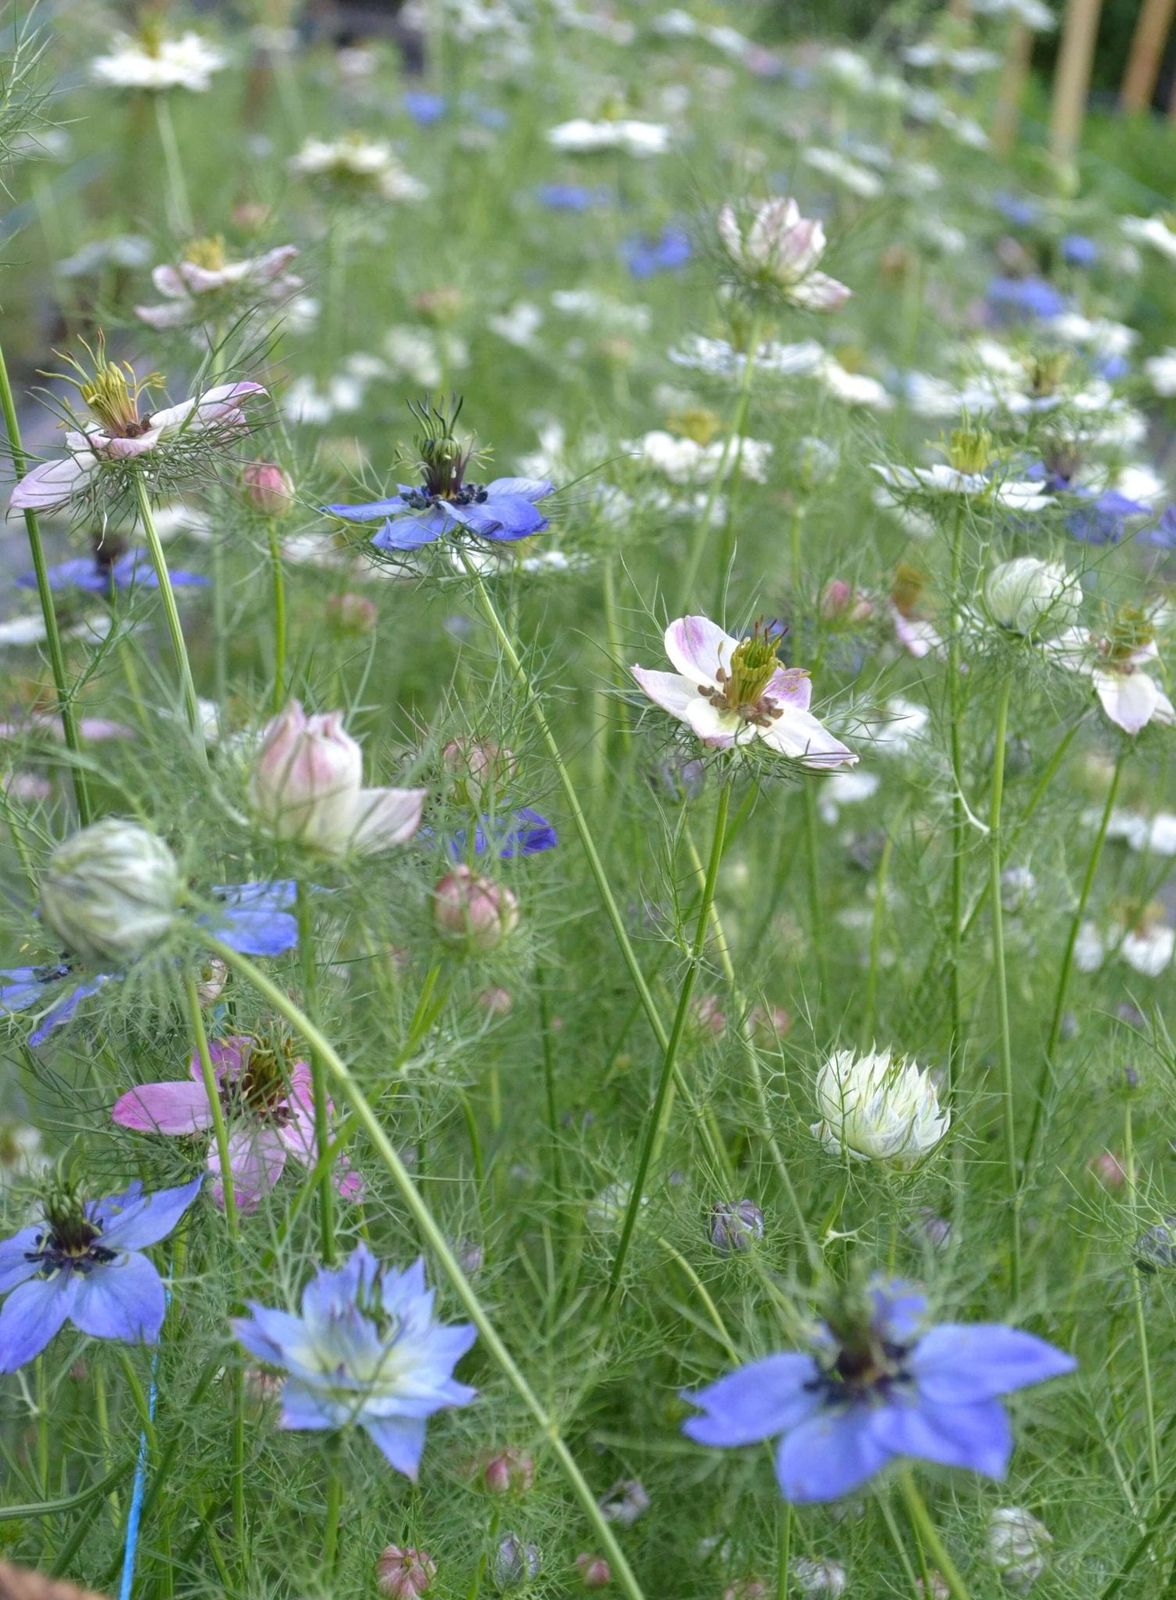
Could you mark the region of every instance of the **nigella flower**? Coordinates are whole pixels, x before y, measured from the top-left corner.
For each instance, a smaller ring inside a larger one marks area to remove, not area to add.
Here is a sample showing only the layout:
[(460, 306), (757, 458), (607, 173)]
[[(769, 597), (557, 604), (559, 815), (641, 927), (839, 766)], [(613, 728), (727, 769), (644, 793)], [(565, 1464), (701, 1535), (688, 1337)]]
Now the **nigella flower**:
[(169, 447), (176, 465), (178, 450), (199, 443), (205, 448), (219, 446), (248, 426), (241, 402), (252, 395), (267, 393), (261, 384), (249, 381), (220, 385), (180, 404), (140, 415), (140, 401), (146, 392), (162, 383), (156, 374), (140, 380), (129, 365), (119, 366), (107, 360), (101, 340), (95, 352), (89, 352), (95, 368), (92, 374), (76, 362), (69, 362), (78, 376), (70, 378), (92, 416), (66, 432), (66, 457), (42, 463), (23, 476), (11, 493), (11, 508), (53, 511), (84, 495), (96, 473), (148, 456), (157, 457)]
[(216, 321), (242, 300), (248, 307), (260, 300), (272, 304), (286, 300), (303, 286), (303, 279), (285, 270), (299, 252), (294, 244), (277, 247), (260, 256), (232, 262), (226, 259), (223, 237), (192, 241), (180, 262), (156, 266), (151, 274), (154, 287), (164, 298), (164, 304), (135, 306), (136, 315), (150, 327), (160, 330)]
[[(275, 956), (296, 947), (298, 935), (296, 918), (287, 909), (294, 904), (295, 886), (291, 879), (268, 883), (255, 882), (215, 887), (209, 893), (219, 909), (194, 916), (194, 924), (240, 953), (253, 956)], [(0, 1017), (26, 1011), (58, 995), (29, 1036), (29, 1045), (38, 1046), (57, 1028), (71, 1020), (82, 1001), (94, 995), (109, 982), (125, 979), (127, 970), (97, 971), (85, 977), (83, 967), (66, 955), (59, 962), (0, 969)]]
[[(499, 815), (481, 815), (474, 824), (472, 847), (476, 855), (493, 853), (503, 859), (540, 853), (556, 848), (558, 841), (556, 829), (550, 821), (531, 807), (507, 807)], [(467, 854), (467, 833), (463, 830), (453, 836), (448, 845), (450, 855), (458, 862)]]
[(578, 213), (611, 204), (611, 192), (606, 188), (573, 183), (548, 183), (538, 187), (536, 195), (542, 205), (552, 210), (564, 210)]
[[(305, 1167), (314, 1167), (319, 1158), (310, 1067), (305, 1061), (287, 1061), (285, 1053), (248, 1036), (237, 1035), (210, 1041), (209, 1052), (225, 1118), (230, 1125), (228, 1151), (236, 1204), (241, 1211), (254, 1211), (263, 1196), (275, 1187), (290, 1156)], [(185, 1138), (213, 1128), (213, 1114), (203, 1081), (199, 1054), (193, 1054), (189, 1064), (190, 1081), (167, 1081), (142, 1085), (122, 1095), (112, 1108), (112, 1120), (121, 1127)], [(334, 1186), (346, 1198), (356, 1198), (364, 1191), (361, 1177), (352, 1171), (347, 1157), (341, 1153), (335, 1164)], [(210, 1145), (206, 1164), (213, 1177), (213, 1197), (223, 1209), (224, 1193), (218, 1149), (214, 1140)]]
[(638, 666), (630, 668), (639, 685), (654, 702), (690, 727), (703, 743), (722, 750), (760, 738), (773, 750), (797, 760), (804, 766), (823, 769), (856, 764), (857, 756), (830, 734), (809, 710), (812, 688), (807, 670), (783, 666), (777, 655), (779, 639), (770, 627), (757, 624), (749, 638), (735, 639), (706, 617), (688, 616), (673, 621), (665, 631), (664, 647), (676, 672), (651, 671)]
[(472, 439), (459, 441), (453, 433), (461, 408), (460, 400), (448, 415), (420, 404), (409, 407), (424, 429), (418, 441), (422, 482), (419, 488), (401, 484), (396, 495), (368, 504), (332, 504), (321, 509), (344, 519), (363, 522), (386, 519), (371, 541), (378, 549), (398, 551), (415, 550), (444, 536), (467, 534), (496, 542), (513, 542), (545, 529), (550, 524), (535, 505), (554, 491), (549, 480), (499, 477), (485, 485), (467, 480), (465, 475), (476, 456)]
[(689, 234), (681, 227), (669, 224), (656, 236), (632, 235), (623, 242), (622, 253), (631, 275), (641, 281), (662, 271), (678, 269), (688, 263), (693, 252)]
[(688, 1436), (702, 1444), (728, 1448), (777, 1438), (776, 1473), (784, 1499), (795, 1502), (828, 1501), (852, 1492), (895, 1458), (913, 1457), (1003, 1478), (1012, 1449), (1011, 1427), (999, 1396), (1076, 1370), (1075, 1359), (1033, 1335), (1001, 1324), (943, 1324), (921, 1331), (926, 1315), (926, 1298), (911, 1284), (873, 1279), (858, 1303), (837, 1306), (818, 1333), (813, 1352), (784, 1352), (753, 1363), (686, 1398), (703, 1412), (683, 1425)]
[(443, 95), (421, 90), (409, 90), (402, 95), (402, 103), (412, 120), (422, 127), (431, 125), (442, 119), (448, 111), (448, 99)]
[(1049, 320), (1065, 312), (1068, 304), (1065, 296), (1048, 280), (1034, 275), (1025, 278), (995, 277), (989, 283), (986, 294), (988, 305), (996, 320), (1005, 321), (1022, 319)]
[(63, 1189), (52, 1191), (46, 1202), (44, 1220), (27, 1227), (0, 1244), (0, 1292), (9, 1295), (0, 1311), (0, 1372), (13, 1372), (39, 1354), (68, 1319), (84, 1334), (132, 1343), (153, 1343), (158, 1337), (166, 1311), (164, 1287), (156, 1269), (142, 1250), (168, 1236), (201, 1189), (201, 1177), (188, 1184), (146, 1195), (137, 1181), (121, 1194), (83, 1204), (74, 1193)]
[[(141, 550), (128, 551), (119, 547), (117, 543), (96, 540), (92, 555), (72, 558), (47, 569), (49, 587), (57, 592), (77, 590), (110, 596), (118, 592), (158, 588), (158, 579), (148, 554)], [(204, 586), (211, 582), (207, 577), (180, 569), (170, 568), (169, 575), (173, 588)], [(16, 580), (19, 586), (31, 589), (36, 587), (36, 573), (25, 573)]]
[(1152, 722), (1162, 726), (1176, 725), (1176, 710), (1157, 682), (1144, 668), (1158, 659), (1153, 622), (1140, 608), (1125, 606), (1118, 609), (1106, 635), (1098, 635), (1080, 627), (1071, 627), (1046, 646), (1049, 655), (1061, 666), (1089, 678), (1107, 718), (1124, 731), (1133, 735)]
[(250, 1317), (233, 1319), (233, 1332), (252, 1357), (285, 1372), (280, 1426), (287, 1429), (330, 1430), (356, 1424), (365, 1430), (395, 1469), (416, 1480), (425, 1441), (426, 1419), (440, 1409), (467, 1405), (476, 1391), (452, 1378), (454, 1366), (473, 1344), (477, 1333), (472, 1325), (442, 1325), (433, 1319), (434, 1291), (426, 1288), (422, 1259), (403, 1272), (387, 1269), (361, 1244), (340, 1269), (321, 1269), (303, 1291), (300, 1316), (249, 1302)]

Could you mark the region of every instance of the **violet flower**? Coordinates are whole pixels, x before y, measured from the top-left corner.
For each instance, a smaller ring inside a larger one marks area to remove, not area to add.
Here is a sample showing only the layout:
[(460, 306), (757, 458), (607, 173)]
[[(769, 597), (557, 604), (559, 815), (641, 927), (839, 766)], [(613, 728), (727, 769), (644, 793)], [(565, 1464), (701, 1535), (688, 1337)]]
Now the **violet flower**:
[(145, 1195), (137, 1181), (121, 1194), (83, 1204), (71, 1193), (59, 1190), (46, 1201), (44, 1221), (28, 1226), (0, 1244), (0, 1292), (9, 1295), (0, 1311), (0, 1372), (13, 1372), (39, 1354), (68, 1319), (84, 1334), (132, 1343), (155, 1343), (166, 1311), (164, 1288), (156, 1268), (141, 1251), (169, 1235), (200, 1190), (202, 1177), (185, 1185)]
[[(136, 589), (158, 589), (158, 578), (148, 554), (142, 550), (122, 553), (111, 559), (105, 559), (99, 548), (92, 555), (73, 558), (49, 568), (47, 572), (49, 587), (55, 591), (79, 590), (104, 595)], [(173, 588), (203, 586), (210, 584), (210, 578), (172, 567), (168, 573)], [(31, 589), (37, 586), (36, 573), (25, 573), (16, 580), (19, 586)]]
[(840, 1310), (820, 1329), (813, 1352), (784, 1352), (755, 1362), (685, 1398), (702, 1411), (682, 1425), (688, 1436), (704, 1445), (731, 1447), (775, 1439), (777, 1476), (784, 1499), (799, 1503), (834, 1500), (855, 1490), (896, 1457), (914, 1457), (999, 1478), (1005, 1475), (1013, 1443), (1010, 1423), (999, 1396), (1076, 1370), (1075, 1359), (1033, 1335), (999, 1324), (941, 1324), (922, 1331), (927, 1309), (924, 1296), (911, 1284), (875, 1279), (869, 1285), (862, 1305)]
[[(309, 1169), (319, 1161), (311, 1071), (306, 1061), (289, 1062), (251, 1037), (238, 1035), (210, 1042), (209, 1050), (224, 1115), (229, 1125), (228, 1152), (236, 1203), (239, 1211), (251, 1212), (276, 1185), (290, 1156)], [(140, 1085), (121, 1096), (110, 1112), (117, 1125), (138, 1131), (185, 1138), (213, 1128), (213, 1114), (203, 1081), (199, 1054), (193, 1054), (189, 1063), (190, 1081), (168, 1081)], [(342, 1153), (335, 1163), (334, 1186), (347, 1199), (359, 1198), (365, 1185)], [(224, 1188), (216, 1140), (209, 1144), (207, 1161), (215, 1204), (224, 1209)], [(328, 1116), (334, 1108), (328, 1100)]]

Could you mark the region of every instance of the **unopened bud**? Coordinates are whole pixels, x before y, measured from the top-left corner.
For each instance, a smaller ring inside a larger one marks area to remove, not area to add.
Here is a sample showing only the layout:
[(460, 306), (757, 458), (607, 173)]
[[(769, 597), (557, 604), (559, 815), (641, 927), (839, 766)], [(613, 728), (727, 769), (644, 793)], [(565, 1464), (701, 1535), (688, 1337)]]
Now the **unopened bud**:
[(576, 1559), (576, 1565), (579, 1572), (583, 1588), (587, 1590), (597, 1590), (605, 1588), (611, 1583), (611, 1569), (607, 1561), (602, 1557), (582, 1552)]
[(929, 1585), (921, 1578), (916, 1578), (916, 1589), (921, 1600), (951, 1600), (950, 1589), (945, 1579), (937, 1570), (933, 1570), (928, 1573)]
[(438, 933), (447, 940), (464, 944), (475, 951), (488, 952), (497, 948), (515, 929), (519, 920), (519, 905), (516, 897), (510, 889), (474, 872), (463, 863), (441, 878), (433, 890), (433, 920)]
[(492, 986), (479, 993), (478, 1002), (490, 1016), (504, 1016), (510, 1013), (513, 1007), (513, 999), (511, 993), (506, 989), (500, 986)]
[(378, 622), (378, 610), (375, 602), (366, 596), (350, 592), (330, 597), (325, 605), (328, 620), (337, 632), (344, 635), (361, 636), (374, 631)]
[(1122, 1188), (1126, 1180), (1126, 1174), (1119, 1157), (1109, 1151), (1104, 1151), (1092, 1157), (1088, 1163), (1088, 1170), (1107, 1190), (1116, 1190)]
[(606, 1520), (627, 1528), (633, 1526), (650, 1508), (650, 1498), (642, 1483), (638, 1480), (618, 1480), (598, 1502), (602, 1514)]
[(1019, 1594), (1027, 1593), (1045, 1571), (1052, 1537), (1042, 1523), (1026, 1510), (1014, 1506), (994, 1510), (989, 1517), (988, 1536), (989, 1558), (998, 1571), (1005, 1586)]
[(1135, 1263), (1139, 1270), (1151, 1274), (1161, 1270), (1169, 1270), (1176, 1266), (1176, 1216), (1169, 1216), (1147, 1228), (1135, 1242)]
[(1058, 632), (1077, 624), (1081, 611), (1082, 591), (1079, 581), (1061, 562), (1046, 562), (1033, 557), (1021, 557), (999, 564), (989, 575), (984, 588), (985, 601), (991, 618), (998, 626), (1021, 636)]
[(45, 924), (67, 949), (83, 961), (101, 967), (122, 966), (157, 946), (174, 922), (183, 887), (179, 867), (170, 849), (156, 834), (132, 821), (109, 817), (74, 834), (53, 851), (41, 882), (41, 913)]
[(442, 761), (446, 769), (453, 777), (455, 794), (461, 803), (476, 807), (481, 806), (483, 795), (501, 793), (518, 774), (518, 762), (512, 751), (492, 741), (473, 736), (462, 735), (448, 742), (442, 749)]
[(825, 621), (839, 621), (851, 624), (865, 621), (872, 616), (874, 609), (873, 603), (868, 597), (861, 594), (849, 583), (841, 579), (832, 579), (825, 586), (820, 597), (820, 614)]
[(833, 1561), (819, 1561), (801, 1557), (794, 1560), (791, 1565), (791, 1575), (800, 1594), (804, 1596), (829, 1596), (836, 1600), (844, 1593), (847, 1585), (847, 1575), (844, 1567)]
[(197, 985), (197, 993), (201, 1006), (207, 1008), (216, 1004), (227, 985), (229, 971), (225, 962), (216, 956), (206, 958), (202, 965)]
[(509, 1592), (521, 1588), (539, 1576), (542, 1564), (538, 1549), (534, 1544), (524, 1543), (515, 1533), (508, 1533), (500, 1542), (496, 1550), (493, 1565), (494, 1582), (501, 1592)]
[(243, 469), (243, 480), (248, 500), (257, 511), (268, 517), (280, 517), (286, 515), (292, 508), (295, 502), (294, 488), (289, 475), (281, 468), (273, 463), (257, 461), (246, 464)]
[(710, 1234), (712, 1245), (723, 1255), (747, 1251), (755, 1242), (763, 1237), (765, 1225), (762, 1211), (748, 1198), (735, 1203), (718, 1203), (711, 1210)]
[(507, 1447), (488, 1460), (483, 1471), (484, 1486), (489, 1493), (500, 1495), (511, 1493), (520, 1494), (530, 1491), (534, 1481), (534, 1462), (532, 1457), (519, 1449)]
[(792, 1015), (783, 1007), (774, 1005), (764, 1006), (755, 1006), (749, 1014), (748, 1023), (754, 1040), (757, 1044), (768, 1046), (776, 1044), (790, 1032), (794, 1023)]
[(389, 1545), (383, 1550), (376, 1563), (376, 1585), (379, 1592), (390, 1600), (415, 1600), (428, 1591), (436, 1574), (436, 1565), (425, 1551), (414, 1548)]
[(726, 1017), (718, 998), (713, 995), (698, 996), (692, 1001), (690, 1009), (691, 1017), (699, 1030), (715, 1038), (721, 1038), (726, 1030)]

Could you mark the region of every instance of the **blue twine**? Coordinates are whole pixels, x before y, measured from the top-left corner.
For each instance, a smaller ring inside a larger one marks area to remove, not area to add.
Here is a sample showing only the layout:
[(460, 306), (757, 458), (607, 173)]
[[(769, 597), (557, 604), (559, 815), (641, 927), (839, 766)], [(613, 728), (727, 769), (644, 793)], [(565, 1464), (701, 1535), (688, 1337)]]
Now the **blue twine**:
[[(142, 1429), (140, 1436), (125, 1535), (123, 1565), (118, 1600), (131, 1600), (147, 1475), (148, 1442), (147, 1431)], [(148, 1397), (148, 1416), (151, 1422), (155, 1420), (158, 1389), (157, 1378), (160, 1348), (157, 1344), (151, 1365), (151, 1380)], [(164, 1303), (170, 1305), (170, 1293)]]

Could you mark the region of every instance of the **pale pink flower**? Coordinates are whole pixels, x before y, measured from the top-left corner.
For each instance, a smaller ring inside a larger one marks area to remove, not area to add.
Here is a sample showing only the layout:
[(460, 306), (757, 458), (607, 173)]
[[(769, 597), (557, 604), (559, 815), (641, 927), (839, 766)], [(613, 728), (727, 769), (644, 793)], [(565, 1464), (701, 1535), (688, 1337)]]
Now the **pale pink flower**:
[(265, 727), (251, 777), (251, 803), (263, 827), (279, 840), (295, 841), (331, 856), (374, 853), (404, 843), (417, 831), (427, 790), (422, 789), (362, 788), (362, 749), (343, 727), (343, 712), (307, 715), (296, 700)]
[(730, 203), (723, 205), (716, 220), (720, 242), (734, 265), (752, 281), (775, 289), (793, 304), (808, 310), (832, 311), (840, 308), (852, 294), (847, 286), (815, 269), (827, 246), (822, 222), (802, 217), (794, 198), (777, 198), (758, 204), (748, 219), (742, 221)]
[(1145, 626), (1137, 639), (1115, 637), (1117, 630), (1113, 627), (1111, 637), (1100, 637), (1080, 627), (1069, 628), (1056, 640), (1047, 642), (1044, 648), (1059, 665), (1089, 678), (1107, 717), (1125, 732), (1134, 735), (1151, 722), (1166, 726), (1176, 724), (1176, 712), (1169, 698), (1144, 668), (1158, 659), (1158, 651)]
[(809, 709), (812, 690), (809, 674), (803, 669), (783, 666), (777, 659), (775, 642), (758, 626), (750, 637), (737, 640), (704, 616), (687, 616), (673, 621), (666, 630), (663, 643), (675, 672), (651, 671), (635, 665), (631, 670), (639, 685), (654, 702), (689, 727), (707, 745), (721, 750), (759, 738), (775, 751), (814, 769), (856, 765), (858, 757), (829, 733)]
[(258, 256), (234, 262), (226, 261), (219, 240), (199, 241), (191, 247), (190, 257), (173, 264), (163, 264), (153, 268), (152, 281), (157, 291), (166, 298), (163, 304), (135, 306), (136, 315), (151, 327), (162, 330), (200, 322), (219, 314), (219, 308), (229, 296), (275, 303), (283, 301), (303, 287), (303, 279), (285, 270), (298, 253), (296, 245), (283, 245)]
[[(305, 1061), (288, 1063), (247, 1035), (211, 1041), (209, 1049), (224, 1115), (229, 1127), (228, 1152), (236, 1205), (242, 1211), (252, 1211), (279, 1180), (289, 1157), (310, 1169), (318, 1161), (311, 1069)], [(200, 1135), (213, 1128), (213, 1112), (203, 1082), (199, 1055), (191, 1056), (189, 1080), (145, 1084), (123, 1094), (112, 1109), (113, 1122), (125, 1128), (177, 1137)], [(365, 1185), (344, 1154), (337, 1156), (334, 1172), (335, 1188), (347, 1199), (359, 1198)], [(215, 1140), (210, 1142), (207, 1160), (215, 1202), (224, 1208), (224, 1188), (219, 1154)]]

